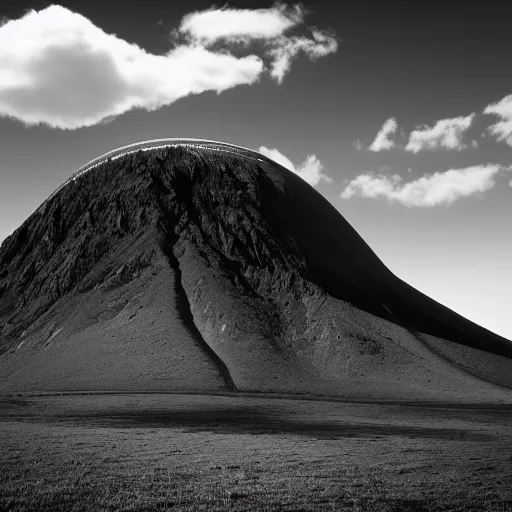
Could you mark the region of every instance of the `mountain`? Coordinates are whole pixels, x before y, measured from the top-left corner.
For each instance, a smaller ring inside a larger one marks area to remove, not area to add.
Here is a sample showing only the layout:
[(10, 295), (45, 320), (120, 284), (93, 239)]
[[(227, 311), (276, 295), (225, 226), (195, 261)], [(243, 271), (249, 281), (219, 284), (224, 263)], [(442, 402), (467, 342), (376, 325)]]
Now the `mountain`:
[(392, 274), (335, 208), (299, 177), (257, 152), (215, 141), (169, 140), (143, 142), (110, 152), (82, 167), (28, 218), (0, 247), (0, 391), (101, 390), (132, 391), (229, 390), (332, 395), (353, 398), (479, 402), (512, 402), (512, 343), (480, 327), (425, 296)]

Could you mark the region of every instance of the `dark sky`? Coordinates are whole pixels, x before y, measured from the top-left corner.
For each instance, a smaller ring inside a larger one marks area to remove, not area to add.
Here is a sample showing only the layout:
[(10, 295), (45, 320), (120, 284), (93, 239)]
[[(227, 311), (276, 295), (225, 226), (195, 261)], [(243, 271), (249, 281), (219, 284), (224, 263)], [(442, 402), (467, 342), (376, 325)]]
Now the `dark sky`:
[[(334, 30), (341, 43), (335, 53), (313, 61), (300, 54), (281, 85), (265, 76), (252, 85), (242, 85), (218, 94), (212, 91), (189, 96), (150, 112), (139, 108), (115, 117), (108, 123), (68, 130), (43, 125), (27, 127), (20, 120), (1, 116), (3, 99), (0, 87), (0, 241), (22, 223), (52, 191), (78, 167), (106, 151), (133, 142), (155, 138), (189, 136), (215, 139), (253, 148), (276, 148), (297, 166), (313, 153), (322, 163), (332, 182), (322, 181), (316, 188), (337, 208), (397, 275), (461, 314), (510, 339), (512, 331), (508, 304), (512, 303), (512, 206), (512, 173), (500, 172), (494, 178), (494, 188), (431, 207), (411, 207), (382, 198), (353, 197), (345, 200), (339, 196), (349, 180), (369, 171), (378, 176), (398, 174), (405, 183), (450, 170), (490, 164), (509, 167), (512, 163), (512, 146), (485, 134), (486, 128), (498, 118), (482, 114), (484, 107), (512, 94), (512, 70), (510, 63), (512, 10), (505, 1), (471, 2), (305, 1), (303, 5), (309, 12), (304, 25)], [(139, 46), (153, 55), (163, 55), (173, 48), (169, 35), (185, 14), (210, 8), (212, 3), (198, 0), (176, 1), (63, 1), (58, 4), (86, 17), (102, 31)], [(410, 132), (419, 126), (472, 113), (476, 114), (466, 136), (479, 144), (462, 150), (421, 151), (415, 154), (402, 150)], [(399, 127), (395, 138), (398, 148), (373, 153), (367, 149), (386, 120), (395, 117)], [(42, 10), (51, 4), (43, 1), (1, 0), (0, 16), (18, 20), (28, 9)], [(272, 2), (232, 1), (228, 6), (242, 9), (271, 8)], [(0, 48), (0, 86), (3, 62)], [(363, 149), (353, 147), (358, 138)]]

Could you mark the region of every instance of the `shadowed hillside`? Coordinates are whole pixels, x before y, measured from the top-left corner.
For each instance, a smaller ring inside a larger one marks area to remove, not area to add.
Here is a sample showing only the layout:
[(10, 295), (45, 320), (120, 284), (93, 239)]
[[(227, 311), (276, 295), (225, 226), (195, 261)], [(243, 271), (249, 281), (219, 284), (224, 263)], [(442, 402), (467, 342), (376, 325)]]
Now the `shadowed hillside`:
[(267, 159), (221, 151), (206, 144), (200, 148), (176, 146), (129, 154), (100, 164), (65, 185), (0, 246), (0, 390), (203, 390), (228, 389), (325, 394), (352, 397), (477, 401), (512, 401), (512, 343), (466, 320), (412, 288), (391, 273), (339, 213), (322, 196), (294, 174)]

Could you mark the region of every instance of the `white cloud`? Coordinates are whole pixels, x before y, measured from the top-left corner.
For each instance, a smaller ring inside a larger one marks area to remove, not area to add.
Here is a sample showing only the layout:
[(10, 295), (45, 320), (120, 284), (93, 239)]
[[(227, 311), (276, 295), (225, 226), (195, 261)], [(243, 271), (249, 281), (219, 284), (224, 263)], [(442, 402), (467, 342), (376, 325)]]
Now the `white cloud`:
[(312, 31), (313, 39), (302, 36), (291, 37), (283, 36), (275, 39), (271, 44), (268, 53), (272, 60), (270, 74), (280, 84), (283, 80), (285, 75), (289, 72), (292, 62), (300, 52), (304, 53), (312, 60), (320, 58), (336, 52), (339, 44), (333, 35), (315, 29)]
[(399, 175), (395, 174), (389, 177), (385, 176), (377, 176), (370, 173), (362, 174), (351, 180), (341, 194), (342, 199), (347, 199), (357, 196), (368, 198), (385, 198), (392, 202), (396, 202), (409, 207), (431, 207), (442, 204), (449, 205), (458, 199), (487, 191), (495, 185), (494, 178), (503, 169), (500, 165), (479, 165), (461, 169), (454, 169), (443, 172), (438, 172), (404, 183)]
[(390, 140), (390, 135), (395, 134), (398, 128), (397, 122), (395, 118), (390, 118), (385, 121), (381, 129), (378, 133), (375, 139), (372, 144), (368, 148), (369, 150), (375, 152), (392, 149), (395, 145), (394, 141)]
[(300, 5), (290, 9), (283, 5), (275, 5), (271, 8), (253, 9), (212, 9), (191, 13), (184, 17), (177, 32), (188, 36), (193, 40), (206, 45), (210, 45), (220, 40), (226, 39), (231, 40), (268, 39), (280, 36), (287, 30), (303, 22), (305, 13)]
[(475, 115), (473, 113), (465, 117), (460, 117), (444, 119), (437, 121), (434, 126), (430, 127), (425, 125), (411, 132), (408, 143), (404, 149), (416, 153), (422, 150), (434, 150), (439, 148), (443, 148), (453, 150), (461, 150), (467, 147), (462, 140), (465, 133), (470, 127)]
[(360, 150), (364, 149), (364, 146), (361, 140), (358, 138), (353, 142), (353, 146), (356, 150), (360, 151)]
[[(196, 40), (190, 40), (191, 33), (214, 42), (224, 29), (223, 39), (235, 38), (233, 23), (223, 29), (219, 26), (207, 32), (199, 12), (189, 16), (187, 23), (189, 40), (179, 44), (165, 55), (155, 55), (112, 34), (107, 34), (83, 16), (56, 4), (40, 11), (30, 11), (20, 19), (9, 21), (0, 28), (0, 115), (17, 119), (28, 125), (46, 124), (54, 128), (71, 129), (98, 124), (133, 109), (139, 108), (151, 111), (170, 104), (183, 97), (208, 91), (222, 92), (237, 86), (255, 84), (266, 71), (280, 83), (289, 68), (289, 63), (299, 50), (303, 51), (311, 58), (322, 56), (333, 50), (333, 37), (314, 30), (312, 39), (300, 38), (302, 46), (297, 50), (297, 38), (283, 36), (282, 31), (302, 22), (303, 11), (299, 8), (285, 10), (284, 6), (267, 9), (266, 20), (275, 17), (274, 34), (260, 50), (261, 55), (233, 56), (226, 47), (211, 49)], [(245, 24), (238, 29), (238, 34), (251, 38), (265, 37)], [(234, 19), (232, 10), (206, 11), (220, 19), (224, 16), (228, 21)], [(242, 10), (234, 12), (249, 18), (254, 11)], [(193, 19), (201, 21), (192, 31)], [(289, 19), (287, 28), (284, 18)]]
[(502, 119), (489, 127), (487, 131), (496, 136), (498, 141), (505, 141), (508, 145), (512, 147), (512, 95), (508, 95), (497, 102), (489, 105), (484, 110), (484, 114), (493, 114), (498, 116)]
[(302, 7), (298, 5), (290, 8), (283, 4), (277, 4), (270, 8), (252, 10), (248, 9), (213, 9), (206, 11), (192, 13), (185, 16), (176, 34), (181, 34), (194, 44), (202, 44), (206, 46), (210, 46), (220, 41), (227, 43), (247, 43), (253, 40), (265, 40), (265, 56), (270, 59), (270, 75), (280, 84), (290, 69), (292, 62), (301, 51), (312, 60), (337, 52), (338, 41), (331, 33), (314, 28), (311, 32), (313, 37), (299, 36), (289, 36), (284, 33), (303, 23), (306, 13)]
[(261, 146), (259, 152), (295, 173), (312, 186), (316, 186), (322, 180), (328, 183), (332, 182), (331, 178), (323, 173), (323, 166), (319, 160), (315, 155), (308, 155), (305, 161), (298, 167), (297, 167), (284, 155), (276, 149), (271, 149)]

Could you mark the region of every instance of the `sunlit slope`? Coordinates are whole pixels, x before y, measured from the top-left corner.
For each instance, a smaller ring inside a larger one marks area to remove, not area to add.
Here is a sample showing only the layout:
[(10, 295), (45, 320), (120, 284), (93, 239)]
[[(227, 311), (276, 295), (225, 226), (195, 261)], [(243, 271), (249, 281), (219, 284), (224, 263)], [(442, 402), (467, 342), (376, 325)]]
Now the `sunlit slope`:
[(132, 153), (101, 162), (60, 189), (3, 244), (0, 250), (0, 390), (92, 389), (97, 390), (219, 390), (228, 389), (308, 393), (371, 398), (479, 401), (511, 401), (512, 344), (455, 314), (399, 280), (383, 264), (347, 222), (321, 195), (292, 173), (255, 153), (224, 150), (218, 142), (199, 146), (176, 146)]

